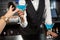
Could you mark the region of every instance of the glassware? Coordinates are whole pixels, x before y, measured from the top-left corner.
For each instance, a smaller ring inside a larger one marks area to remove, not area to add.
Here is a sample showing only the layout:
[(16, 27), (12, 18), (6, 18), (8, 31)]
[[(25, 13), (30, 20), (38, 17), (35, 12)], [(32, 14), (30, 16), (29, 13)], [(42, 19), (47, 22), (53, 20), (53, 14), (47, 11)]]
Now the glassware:
[(18, 0), (18, 5), (15, 7), (21, 10), (22, 11), (24, 11), (26, 8), (26, 4), (25, 0)]
[(26, 9), (26, 5), (17, 5), (16, 8), (21, 9), (19, 10), (24, 11)]
[(47, 30), (51, 30), (54, 25), (55, 24), (45, 24), (47, 29)]

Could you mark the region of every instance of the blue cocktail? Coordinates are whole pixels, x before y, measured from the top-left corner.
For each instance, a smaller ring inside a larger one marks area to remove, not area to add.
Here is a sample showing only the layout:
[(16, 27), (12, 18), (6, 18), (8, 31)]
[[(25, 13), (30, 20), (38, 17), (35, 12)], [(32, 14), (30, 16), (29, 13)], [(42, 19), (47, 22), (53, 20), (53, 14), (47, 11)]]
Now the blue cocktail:
[(47, 29), (47, 30), (51, 30), (54, 25), (55, 24), (45, 24)]
[(18, 5), (15, 7), (23, 11), (26, 9), (26, 5)]

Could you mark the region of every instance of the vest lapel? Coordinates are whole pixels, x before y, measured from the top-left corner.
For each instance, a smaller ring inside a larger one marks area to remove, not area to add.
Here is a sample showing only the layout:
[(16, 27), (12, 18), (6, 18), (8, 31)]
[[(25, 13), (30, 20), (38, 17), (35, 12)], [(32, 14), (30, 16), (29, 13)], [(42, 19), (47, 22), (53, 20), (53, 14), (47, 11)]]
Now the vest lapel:
[(36, 12), (31, 2), (31, 0), (26, 0), (27, 5), (27, 9), (26, 10), (28, 14), (31, 18), (35, 18), (36, 16)]

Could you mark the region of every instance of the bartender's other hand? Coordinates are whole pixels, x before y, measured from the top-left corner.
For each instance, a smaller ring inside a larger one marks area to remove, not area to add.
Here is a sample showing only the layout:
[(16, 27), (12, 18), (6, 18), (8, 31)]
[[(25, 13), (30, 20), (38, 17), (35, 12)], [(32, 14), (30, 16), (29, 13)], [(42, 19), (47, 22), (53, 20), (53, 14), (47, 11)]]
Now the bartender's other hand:
[(14, 7), (12, 7), (12, 4), (5, 15), (5, 17), (10, 17), (11, 16), (19, 10), (20, 9), (15, 9), (13, 12)]
[(47, 35), (50, 35), (55, 38), (56, 37), (59, 35), (54, 32), (50, 31), (49, 32), (48, 30)]
[(49, 34), (53, 36), (51, 37), (57, 37), (59, 35), (57, 33), (53, 32), (52, 32)]

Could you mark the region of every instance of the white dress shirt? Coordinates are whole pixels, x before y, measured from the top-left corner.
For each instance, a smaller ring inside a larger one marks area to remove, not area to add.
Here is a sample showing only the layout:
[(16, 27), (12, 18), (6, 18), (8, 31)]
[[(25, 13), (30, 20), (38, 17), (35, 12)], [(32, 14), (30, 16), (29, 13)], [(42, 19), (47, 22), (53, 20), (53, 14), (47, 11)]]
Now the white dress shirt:
[(45, 7), (46, 11), (45, 16), (45, 24), (52, 24), (52, 18), (51, 13), (50, 4), (50, 0), (45, 0)]
[(34, 1), (31, 0), (32, 3), (36, 11), (37, 11), (39, 3), (39, 0), (32, 0)]

